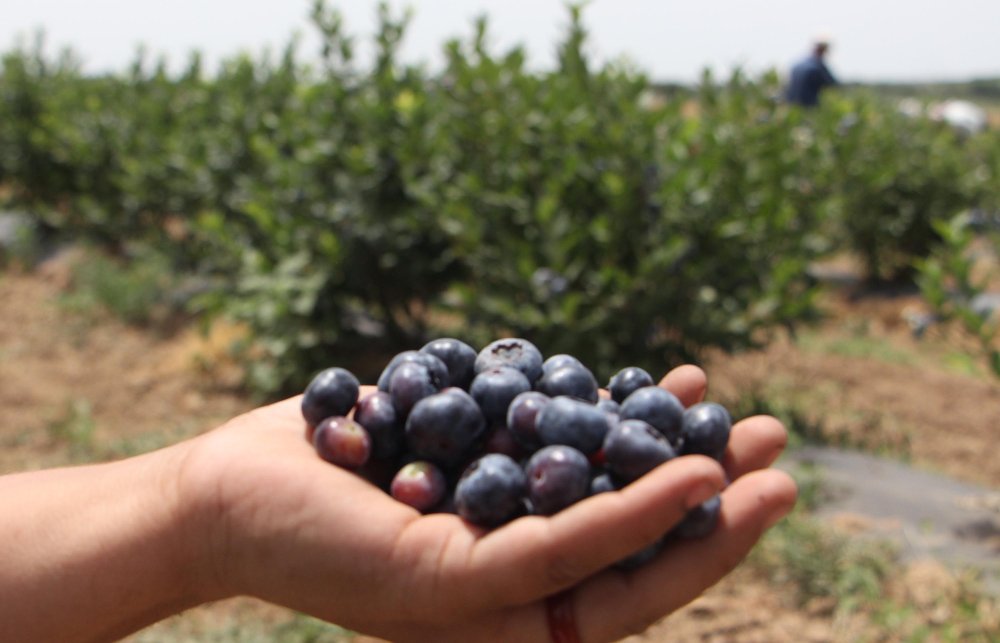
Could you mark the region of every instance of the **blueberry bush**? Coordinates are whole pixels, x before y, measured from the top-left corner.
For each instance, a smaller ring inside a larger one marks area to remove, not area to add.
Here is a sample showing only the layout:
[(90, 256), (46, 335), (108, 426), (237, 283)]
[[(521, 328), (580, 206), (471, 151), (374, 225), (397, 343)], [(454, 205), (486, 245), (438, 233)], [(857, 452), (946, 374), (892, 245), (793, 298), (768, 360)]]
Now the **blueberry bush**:
[(989, 262), (989, 257), (1000, 256), (1000, 234), (992, 221), (978, 221), (968, 212), (947, 220), (935, 221), (935, 227), (941, 239), (929, 255), (915, 263), (918, 270), (917, 282), (925, 299), (932, 310), (933, 321), (959, 327), (972, 342), (972, 352), (984, 362), (988, 371), (1000, 379), (1000, 294), (991, 288), (1000, 281), (996, 265)]
[(835, 246), (855, 253), (862, 263), (866, 278), (873, 282), (888, 282), (913, 279), (915, 261), (927, 256), (936, 243), (941, 241), (934, 223), (990, 201), (992, 178), (1000, 168), (981, 155), (976, 143), (947, 125), (919, 115), (909, 115), (865, 93), (859, 93), (850, 100), (833, 101), (816, 126), (816, 136), (825, 150), (820, 159), (825, 165), (821, 180), (828, 190), (829, 232)]
[(195, 310), (232, 317), (249, 330), (246, 346), (248, 384), (270, 395), (302, 389), (302, 378), (331, 362), (352, 364), (365, 382), (378, 374), (366, 366), (432, 337), (449, 334), (477, 346), (498, 335), (529, 337), (549, 354), (568, 353), (583, 359), (603, 382), (622, 361), (657, 372), (680, 360), (696, 360), (708, 349), (738, 350), (763, 343), (775, 329), (793, 326), (814, 316), (816, 288), (806, 268), (826, 251), (857, 251), (874, 279), (906, 273), (939, 236), (932, 223), (988, 197), (997, 156), (930, 123), (907, 121), (869, 97), (846, 94), (809, 114), (780, 104), (777, 75), (704, 77), (695, 89), (648, 101), (654, 89), (642, 73), (624, 62), (597, 64), (589, 56), (581, 8), (571, 6), (553, 70), (531, 70), (523, 49), (493, 50), (486, 20), (478, 20), (471, 35), (444, 43), (445, 66), (438, 71), (400, 61), (409, 16), (380, 7), (369, 60), (355, 55), (360, 46), (336, 10), (317, 0), (311, 12), (321, 51), (303, 53), (295, 39), (279, 52), (237, 56), (210, 73), (196, 52), (178, 73), (139, 52), (129, 70), (98, 76), (84, 74), (72, 54), (48, 55), (42, 41), (5, 53), (0, 64), (0, 197), (6, 206), (30, 211), (51, 237), (89, 241), (123, 257), (142, 256), (134, 247), (151, 248), (198, 282)]

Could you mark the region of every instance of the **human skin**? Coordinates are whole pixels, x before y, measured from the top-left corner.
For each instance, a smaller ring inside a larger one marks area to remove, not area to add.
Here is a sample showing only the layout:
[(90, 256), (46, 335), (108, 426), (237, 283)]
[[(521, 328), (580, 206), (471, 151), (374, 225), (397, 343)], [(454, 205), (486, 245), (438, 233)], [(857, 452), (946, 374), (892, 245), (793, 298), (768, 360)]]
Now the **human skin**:
[[(581, 641), (612, 641), (642, 630), (700, 595), (741, 561), (764, 532), (792, 508), (797, 490), (787, 474), (768, 468), (784, 448), (787, 434), (777, 420), (766, 415), (749, 418), (735, 424), (723, 465), (703, 456), (686, 456), (667, 462), (624, 489), (591, 497), (551, 517), (527, 516), (488, 532), (450, 514), (421, 515), (357, 475), (320, 460), (307, 440), (297, 397), (246, 413), (203, 435), (151, 453), (111, 463), (0, 476), (0, 551), (0, 641), (112, 641), (193, 606), (233, 596), (249, 595), (392, 641), (550, 641), (545, 604), (547, 596), (570, 589)], [(723, 499), (718, 527), (707, 538), (669, 545), (653, 562), (628, 573), (607, 567), (657, 539), (693, 507), (721, 491)], [(687, 406), (703, 399), (707, 383), (701, 370), (688, 365), (671, 371), (661, 382)]]

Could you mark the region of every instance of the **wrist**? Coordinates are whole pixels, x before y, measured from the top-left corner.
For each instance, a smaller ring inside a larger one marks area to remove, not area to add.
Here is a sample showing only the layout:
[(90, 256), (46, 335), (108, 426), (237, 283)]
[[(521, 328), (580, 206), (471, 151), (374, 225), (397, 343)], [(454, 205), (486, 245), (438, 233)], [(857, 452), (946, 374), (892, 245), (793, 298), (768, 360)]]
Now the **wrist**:
[(169, 524), (175, 546), (172, 556), (181, 575), (178, 580), (185, 593), (197, 604), (228, 598), (242, 593), (233, 587), (229, 572), (230, 542), (223, 495), (224, 484), (219, 475), (219, 468), (213, 458), (211, 433), (173, 446), (161, 451), (163, 474), (162, 482), (163, 496), (169, 504)]

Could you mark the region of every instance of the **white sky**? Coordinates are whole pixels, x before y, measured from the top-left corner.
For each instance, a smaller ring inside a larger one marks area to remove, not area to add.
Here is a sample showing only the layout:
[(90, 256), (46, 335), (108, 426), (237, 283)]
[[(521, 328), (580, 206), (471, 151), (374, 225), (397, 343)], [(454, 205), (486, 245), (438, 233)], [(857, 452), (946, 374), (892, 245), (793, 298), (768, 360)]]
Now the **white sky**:
[[(807, 50), (813, 34), (826, 33), (834, 40), (829, 63), (841, 80), (965, 80), (973, 77), (1000, 76), (1000, 0), (842, 0), (820, 3), (797, 0), (591, 0), (583, 15), (591, 33), (590, 48), (600, 58), (626, 56), (655, 80), (693, 82), (706, 66), (724, 75), (737, 65), (752, 73), (774, 67), (782, 70)], [(6, 51), (41, 27), (45, 31), (50, 52), (67, 45), (83, 58), (87, 71), (122, 70), (132, 60), (140, 42), (154, 55), (165, 54), (172, 65), (181, 66), (193, 49), (202, 51), (210, 65), (243, 49), (258, 53), (265, 45), (279, 50), (297, 30), (302, 36), (302, 54), (313, 52), (317, 41), (308, 20), (311, 0), (174, 0), (168, 3), (139, 0), (0, 0), (0, 51)], [(439, 63), (441, 45), (450, 37), (470, 38), (474, 16), (489, 13), (494, 44), (501, 49), (517, 43), (525, 44), (534, 67), (547, 67), (568, 16), (562, 0), (392, 0), (390, 7), (413, 7), (415, 14), (403, 48), (406, 60)], [(345, 15), (349, 33), (364, 37), (374, 29), (376, 0), (356, 0), (335, 3)]]

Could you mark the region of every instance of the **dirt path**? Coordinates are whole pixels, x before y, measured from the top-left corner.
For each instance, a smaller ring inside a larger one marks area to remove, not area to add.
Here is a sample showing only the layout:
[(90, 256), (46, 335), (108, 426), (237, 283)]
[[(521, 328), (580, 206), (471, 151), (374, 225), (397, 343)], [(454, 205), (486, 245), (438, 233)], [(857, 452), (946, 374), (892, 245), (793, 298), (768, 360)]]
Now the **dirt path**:
[(814, 467), (820, 476), (822, 499), (815, 514), (851, 533), (889, 539), (896, 544), (903, 563), (929, 559), (939, 560), (956, 570), (969, 567), (982, 571), (985, 589), (1000, 596), (1000, 492), (997, 488), (960, 481), (948, 476), (915, 469), (897, 461), (848, 450), (825, 447), (806, 447), (790, 452), (780, 465), (789, 469), (804, 465)]

